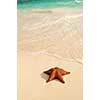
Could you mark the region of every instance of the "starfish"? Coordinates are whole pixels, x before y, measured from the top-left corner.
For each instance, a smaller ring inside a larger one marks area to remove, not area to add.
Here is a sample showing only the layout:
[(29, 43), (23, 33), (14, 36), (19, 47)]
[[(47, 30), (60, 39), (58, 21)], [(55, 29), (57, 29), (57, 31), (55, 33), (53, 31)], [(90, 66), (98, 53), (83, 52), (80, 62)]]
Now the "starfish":
[(43, 72), (49, 75), (50, 75), (47, 81), (48, 82), (49, 82), (55, 79), (58, 79), (60, 82), (65, 83), (65, 81), (64, 81), (62, 76), (69, 74), (71, 73), (63, 70), (63, 69), (56, 67), (50, 69), (47, 71), (45, 71)]

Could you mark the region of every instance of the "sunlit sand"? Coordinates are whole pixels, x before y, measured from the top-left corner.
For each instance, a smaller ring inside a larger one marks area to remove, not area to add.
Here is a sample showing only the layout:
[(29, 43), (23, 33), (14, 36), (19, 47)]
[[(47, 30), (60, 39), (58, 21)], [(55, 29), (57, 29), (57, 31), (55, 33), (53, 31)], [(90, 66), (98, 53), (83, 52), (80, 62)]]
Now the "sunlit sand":
[[(70, 100), (82, 100), (82, 37), (82, 10), (78, 9), (64, 8), (52, 8), (50, 9), (44, 9), (46, 10), (40, 9), (36, 9), (18, 10), (18, 100)], [(43, 75), (43, 71), (50, 68), (56, 66), (60, 67), (71, 72), (71, 74), (63, 77), (65, 81), (65, 84), (60, 83), (60, 82), (55, 80), (50, 82), (51, 83), (46, 83), (48, 76), (44, 74)]]

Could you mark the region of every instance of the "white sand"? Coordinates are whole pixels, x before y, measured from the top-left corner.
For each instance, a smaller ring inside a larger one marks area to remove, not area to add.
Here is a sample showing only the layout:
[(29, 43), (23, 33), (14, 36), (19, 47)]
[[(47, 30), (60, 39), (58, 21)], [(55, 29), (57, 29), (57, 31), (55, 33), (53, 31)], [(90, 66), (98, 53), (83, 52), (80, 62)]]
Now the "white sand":
[[(39, 9), (35, 10), (34, 9), (30, 10), (24, 10), (18, 11), (18, 100), (82, 100), (82, 15), (82, 11), (77, 9), (78, 10), (70, 9), (66, 9), (54, 8), (56, 9), (43, 10)], [(56, 66), (60, 67), (71, 72), (71, 74), (69, 75), (64, 76), (65, 84), (60, 83), (60, 82), (55, 80), (49, 83), (46, 83), (48, 76), (42, 73), (43, 71)]]

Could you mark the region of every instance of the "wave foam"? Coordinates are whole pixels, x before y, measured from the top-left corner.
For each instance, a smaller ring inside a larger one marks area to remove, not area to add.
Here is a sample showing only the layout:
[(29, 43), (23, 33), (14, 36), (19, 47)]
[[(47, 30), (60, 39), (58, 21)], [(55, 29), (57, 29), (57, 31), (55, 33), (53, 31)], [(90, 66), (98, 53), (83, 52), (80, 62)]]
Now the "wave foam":
[(74, 1), (77, 3), (83, 3), (83, 1), (77, 0)]

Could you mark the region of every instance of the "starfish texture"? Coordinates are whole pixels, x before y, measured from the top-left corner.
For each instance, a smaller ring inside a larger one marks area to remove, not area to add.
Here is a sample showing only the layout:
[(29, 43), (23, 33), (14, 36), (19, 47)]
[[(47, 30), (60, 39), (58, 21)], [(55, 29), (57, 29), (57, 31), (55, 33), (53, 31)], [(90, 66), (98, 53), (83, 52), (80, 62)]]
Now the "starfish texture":
[(50, 75), (47, 81), (48, 82), (49, 82), (55, 79), (58, 79), (60, 82), (65, 83), (65, 81), (64, 81), (62, 76), (69, 74), (71, 73), (63, 70), (63, 69), (56, 67), (50, 69), (47, 71), (45, 71), (43, 72), (49, 75)]

